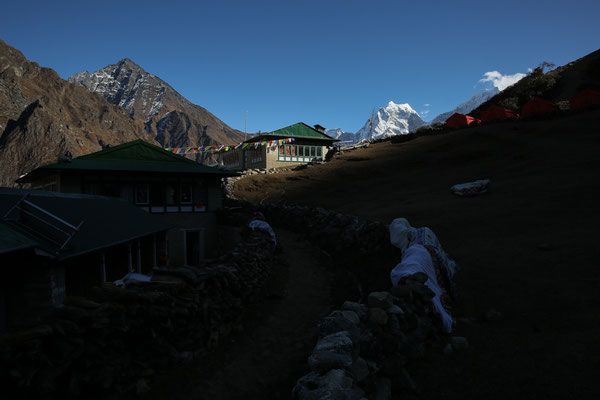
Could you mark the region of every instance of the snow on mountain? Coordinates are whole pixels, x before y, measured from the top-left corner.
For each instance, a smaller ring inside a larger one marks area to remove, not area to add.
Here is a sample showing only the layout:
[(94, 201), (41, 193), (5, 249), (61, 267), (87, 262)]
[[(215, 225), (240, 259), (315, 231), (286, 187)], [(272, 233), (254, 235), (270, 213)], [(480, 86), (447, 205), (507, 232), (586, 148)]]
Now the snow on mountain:
[(426, 124), (426, 123), (412, 107), (408, 103), (402, 104), (396, 104), (391, 100), (386, 107), (380, 108), (373, 116), (372, 138), (371, 135), (371, 119), (367, 120), (365, 124), (355, 135), (355, 140), (358, 141), (371, 138), (375, 140), (393, 136), (407, 134)]
[(452, 114), (457, 113), (466, 114), (470, 112), (486, 101), (500, 92), (498, 88), (494, 87), (493, 88), (487, 89), (475, 95), (468, 100), (458, 105), (454, 110), (450, 111), (440, 114), (433, 119), (430, 123), (445, 122)]
[(355, 134), (351, 132), (346, 132), (344, 131), (340, 128), (333, 128), (335, 129), (330, 129), (326, 130), (326, 134), (329, 136), (339, 140), (343, 142), (350, 141), (354, 141), (355, 137)]
[(92, 73), (84, 71), (70, 77), (69, 82), (77, 84), (105, 98), (110, 103), (124, 108), (132, 119), (142, 121), (147, 132), (164, 147), (192, 147), (219, 144), (229, 144), (241, 141), (244, 137), (244, 133), (233, 129), (202, 107), (193, 104), (168, 84), (155, 75), (149, 73), (129, 59), (125, 58), (116, 64), (112, 64)]

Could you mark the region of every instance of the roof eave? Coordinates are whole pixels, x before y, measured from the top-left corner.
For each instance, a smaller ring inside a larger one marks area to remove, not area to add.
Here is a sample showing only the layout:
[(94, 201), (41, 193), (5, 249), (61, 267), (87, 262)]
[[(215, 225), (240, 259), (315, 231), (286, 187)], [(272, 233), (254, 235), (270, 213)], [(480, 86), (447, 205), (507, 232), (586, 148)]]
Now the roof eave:
[(136, 240), (153, 234), (171, 229), (174, 226), (170, 226), (166, 227), (163, 227), (159, 229), (152, 230), (143, 234), (134, 236), (107, 244), (92, 248), (83, 250), (65, 255), (60, 255), (59, 253), (58, 259), (61, 261), (66, 260), (71, 258), (105, 249), (122, 244)]

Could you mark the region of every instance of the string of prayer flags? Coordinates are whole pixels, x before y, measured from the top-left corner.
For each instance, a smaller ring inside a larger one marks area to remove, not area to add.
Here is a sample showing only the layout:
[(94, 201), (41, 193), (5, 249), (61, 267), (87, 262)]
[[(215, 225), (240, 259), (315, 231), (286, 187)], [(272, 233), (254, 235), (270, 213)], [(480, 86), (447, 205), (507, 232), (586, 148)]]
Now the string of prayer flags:
[(268, 141), (256, 142), (252, 142), (246, 143), (242, 142), (235, 145), (215, 145), (196, 147), (168, 148), (163, 148), (167, 151), (176, 154), (183, 154), (203, 152), (213, 152), (228, 151), (241, 148), (244, 149), (252, 148), (256, 149), (261, 146), (265, 146), (266, 145), (271, 146), (275, 144), (282, 145), (286, 143), (290, 143), (294, 141), (294, 138), (287, 138), (281, 139)]

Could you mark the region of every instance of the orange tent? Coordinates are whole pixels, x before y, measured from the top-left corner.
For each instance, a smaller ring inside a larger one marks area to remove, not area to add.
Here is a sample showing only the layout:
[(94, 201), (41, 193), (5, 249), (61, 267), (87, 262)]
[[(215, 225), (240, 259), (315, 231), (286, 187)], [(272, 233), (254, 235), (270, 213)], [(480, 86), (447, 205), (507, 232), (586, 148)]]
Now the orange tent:
[(449, 117), (446, 121), (446, 125), (448, 126), (455, 127), (459, 127), (463, 126), (468, 125), (474, 122), (480, 122), (482, 121), (478, 119), (470, 116), (458, 113), (454, 113), (453, 115)]
[(522, 110), (521, 115), (525, 117), (526, 116), (543, 113), (547, 113), (559, 111), (559, 107), (552, 103), (543, 99), (537, 97), (522, 106)]
[(576, 95), (570, 100), (570, 108), (572, 109), (584, 107), (591, 105), (600, 104), (600, 91), (597, 91), (588, 89), (580, 92)]
[(505, 109), (496, 105), (493, 105), (488, 108), (482, 112), (481, 117), (483, 121), (501, 120), (511, 118), (519, 118), (519, 114), (511, 110)]

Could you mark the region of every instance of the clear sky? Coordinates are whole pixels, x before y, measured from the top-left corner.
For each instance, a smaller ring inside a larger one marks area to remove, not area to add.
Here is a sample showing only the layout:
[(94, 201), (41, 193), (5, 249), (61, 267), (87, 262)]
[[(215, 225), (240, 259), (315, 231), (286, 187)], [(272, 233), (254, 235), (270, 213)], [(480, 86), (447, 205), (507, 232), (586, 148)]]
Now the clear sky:
[(355, 132), (362, 127), (374, 108), (384, 106), (390, 101), (409, 104), (427, 120), (442, 112), (448, 111), (494, 82), (480, 82), (484, 75), (497, 78), (525, 72), (545, 61), (563, 65), (600, 48), (600, 1), (527, 1), (363, 1), (313, 0), (291, 1), (190, 1), (166, 0), (42, 1), (4, 1), (0, 26), (0, 39), (23, 52), (28, 59), (55, 70), (63, 79), (83, 70), (94, 71), (127, 57), (168, 83), (189, 100), (206, 108), (233, 128), (244, 130), (244, 113), (248, 110), (248, 132), (271, 131), (300, 121)]

